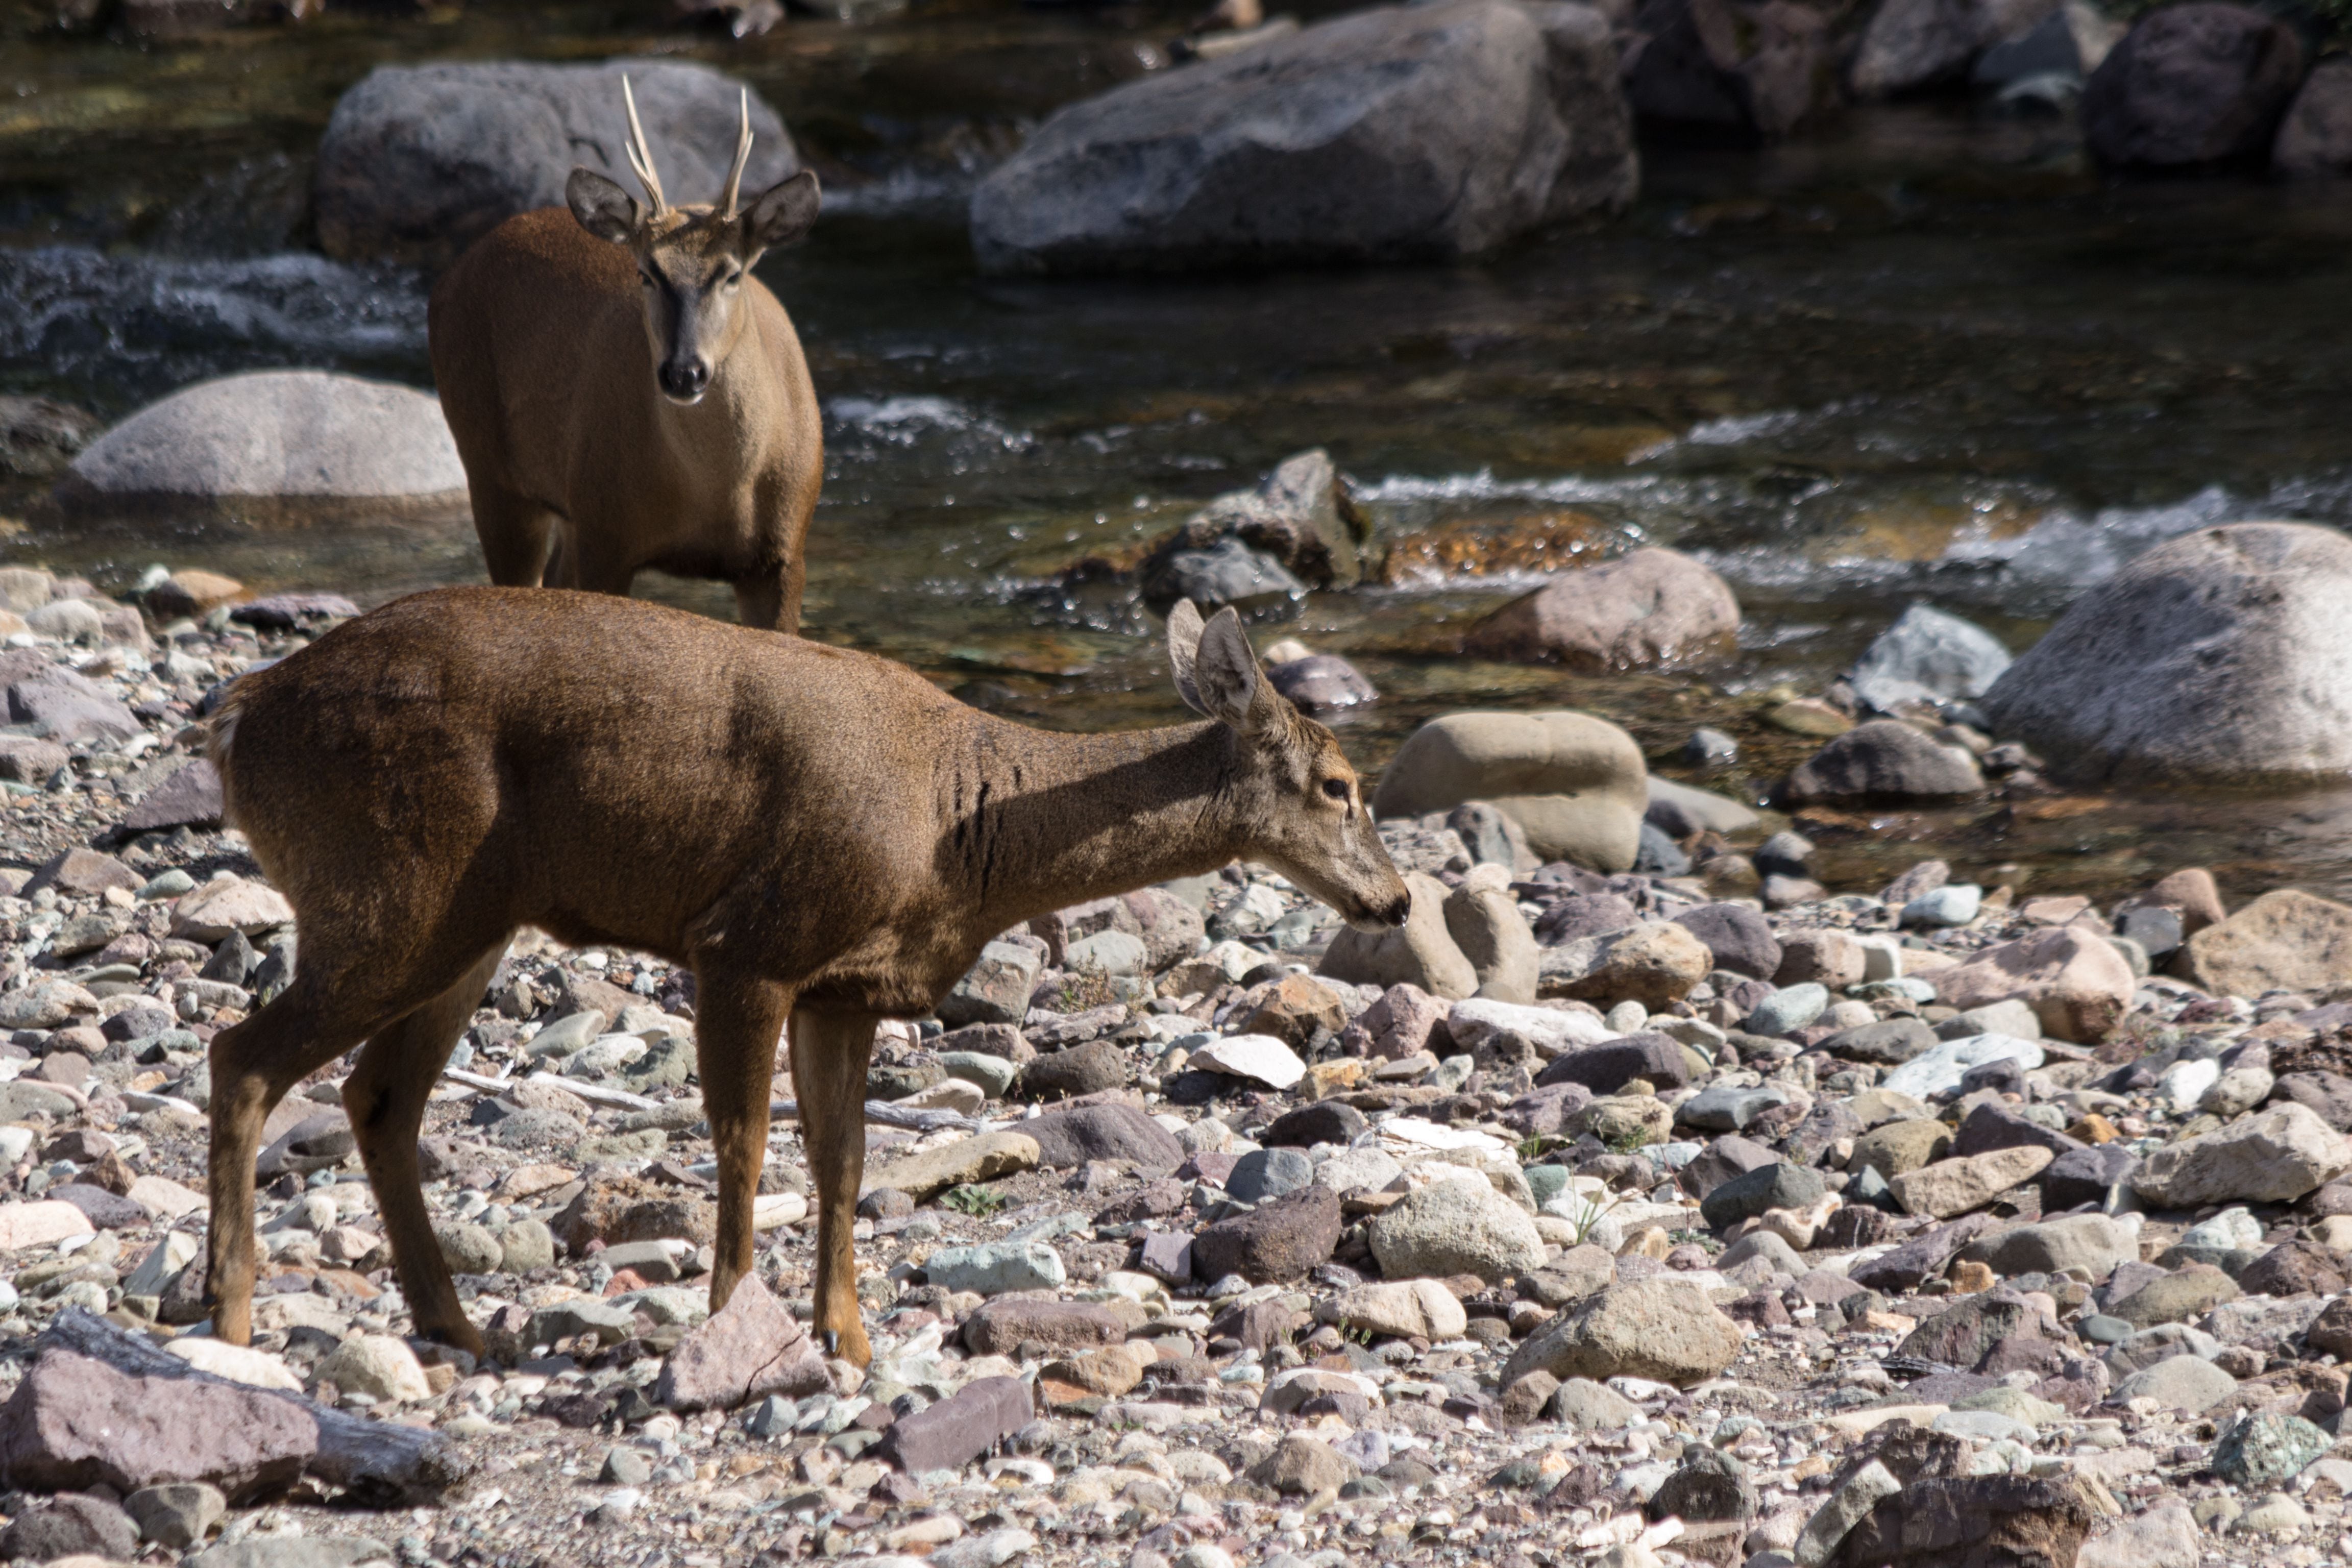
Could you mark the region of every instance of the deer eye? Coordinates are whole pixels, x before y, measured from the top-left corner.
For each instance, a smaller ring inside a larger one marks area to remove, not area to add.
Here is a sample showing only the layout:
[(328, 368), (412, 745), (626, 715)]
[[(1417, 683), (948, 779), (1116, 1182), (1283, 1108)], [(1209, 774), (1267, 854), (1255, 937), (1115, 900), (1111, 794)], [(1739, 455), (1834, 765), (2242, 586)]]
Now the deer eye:
[(640, 276), (641, 286), (649, 289), (656, 287), (656, 279), (650, 272), (641, 271)]
[(1346, 780), (1335, 777), (1324, 781), (1323, 790), (1327, 796), (1339, 801), (1344, 801), (1349, 798), (1349, 787)]

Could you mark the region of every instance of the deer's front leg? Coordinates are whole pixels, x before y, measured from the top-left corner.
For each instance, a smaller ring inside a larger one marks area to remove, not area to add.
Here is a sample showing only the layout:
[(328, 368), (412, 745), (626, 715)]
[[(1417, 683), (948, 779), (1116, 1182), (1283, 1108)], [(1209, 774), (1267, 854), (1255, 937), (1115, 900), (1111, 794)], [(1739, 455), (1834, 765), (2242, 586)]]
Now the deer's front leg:
[(793, 1016), (791, 1035), (792, 1068), (811, 1175), (818, 1194), (818, 1255), (814, 1297), (814, 1325), (826, 1350), (863, 1368), (870, 1359), (870, 1348), (861, 1320), (852, 1234), (866, 1150), (863, 1102), (877, 1018), (863, 1013), (818, 1013), (803, 1010)]

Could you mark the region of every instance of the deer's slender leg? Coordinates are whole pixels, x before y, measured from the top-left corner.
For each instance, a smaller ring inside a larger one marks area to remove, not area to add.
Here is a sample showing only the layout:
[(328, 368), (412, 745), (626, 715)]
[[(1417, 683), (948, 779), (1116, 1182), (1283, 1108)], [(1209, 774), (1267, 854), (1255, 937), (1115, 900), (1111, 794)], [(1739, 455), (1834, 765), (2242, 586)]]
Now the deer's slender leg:
[(796, 634), (800, 619), (804, 575), (802, 561), (796, 558), (772, 571), (763, 570), (736, 580), (734, 585), (740, 622), (746, 626)]
[(542, 503), (512, 491), (478, 489), (472, 496), (472, 509), (488, 573), (493, 584), (510, 586), (539, 586), (549, 563), (549, 542), (557, 520), (553, 511)]
[(214, 1333), (232, 1344), (249, 1342), (254, 1264), (256, 1160), (268, 1114), (294, 1084), (392, 1024), (448, 983), (444, 979), (415, 991), (370, 994), (352, 976), (367, 973), (363, 967), (339, 968), (323, 961), (328, 948), (323, 933), (311, 936), (297, 974), (285, 992), (252, 1017), (217, 1035), (208, 1050), (213, 1088), (208, 1180), (210, 1211), (205, 1300), (213, 1307)]
[(870, 1347), (861, 1321), (852, 1234), (866, 1150), (863, 1102), (877, 1018), (870, 1014), (802, 1011), (793, 1016), (791, 1043), (792, 1066), (804, 1146), (818, 1196), (819, 1231), (814, 1324), (831, 1350), (862, 1368), (870, 1360)]
[(696, 1027), (699, 1073), (718, 1165), (718, 1231), (710, 1291), (711, 1310), (720, 1310), (753, 1263), (753, 1205), (766, 1146), (770, 1098), (777, 1042), (792, 1009), (792, 990), (772, 980), (705, 970), (698, 971)]
[(417, 1138), (427, 1099), (464, 1027), (479, 1004), (503, 951), (503, 945), (483, 956), (457, 984), (371, 1037), (344, 1089), (343, 1100), (394, 1257), (400, 1285), (411, 1306), (415, 1333), (462, 1348), (478, 1358), (486, 1353), (480, 1336), (461, 1308), (421, 1194)]

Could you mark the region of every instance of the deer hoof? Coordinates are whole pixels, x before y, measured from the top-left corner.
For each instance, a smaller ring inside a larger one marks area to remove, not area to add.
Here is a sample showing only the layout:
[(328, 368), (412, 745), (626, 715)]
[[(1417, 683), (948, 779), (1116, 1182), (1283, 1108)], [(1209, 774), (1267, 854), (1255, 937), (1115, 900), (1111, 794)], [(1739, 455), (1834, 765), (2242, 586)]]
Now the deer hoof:
[(836, 1331), (827, 1330), (822, 1332), (821, 1336), (827, 1357), (834, 1357), (839, 1354), (840, 1333)]

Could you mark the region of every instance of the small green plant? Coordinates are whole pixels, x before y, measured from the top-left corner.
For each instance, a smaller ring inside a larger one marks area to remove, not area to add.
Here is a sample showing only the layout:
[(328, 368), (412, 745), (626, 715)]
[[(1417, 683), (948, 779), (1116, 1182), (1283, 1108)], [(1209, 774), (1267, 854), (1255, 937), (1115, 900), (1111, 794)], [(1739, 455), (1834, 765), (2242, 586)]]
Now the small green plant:
[(989, 1215), (1006, 1206), (1010, 1200), (1007, 1195), (980, 1185), (961, 1184), (947, 1190), (938, 1200), (940, 1205), (976, 1217)]
[(1543, 1139), (1538, 1135), (1528, 1135), (1521, 1140), (1517, 1148), (1517, 1158), (1522, 1165), (1533, 1163), (1542, 1151)]
[(1655, 1140), (1647, 1127), (1636, 1126), (1622, 1130), (1604, 1141), (1605, 1147), (1612, 1153), (1630, 1154), (1648, 1145)]
[(1109, 974), (1099, 970), (1083, 968), (1066, 973), (1054, 997), (1054, 1010), (1065, 1013), (1079, 1013), (1111, 1005), (1120, 1000), (1113, 988)]
[(1570, 1221), (1574, 1245), (1583, 1246), (1603, 1218), (1625, 1199), (1622, 1193), (1605, 1193), (1598, 1195), (1580, 1195), (1580, 1215)]

